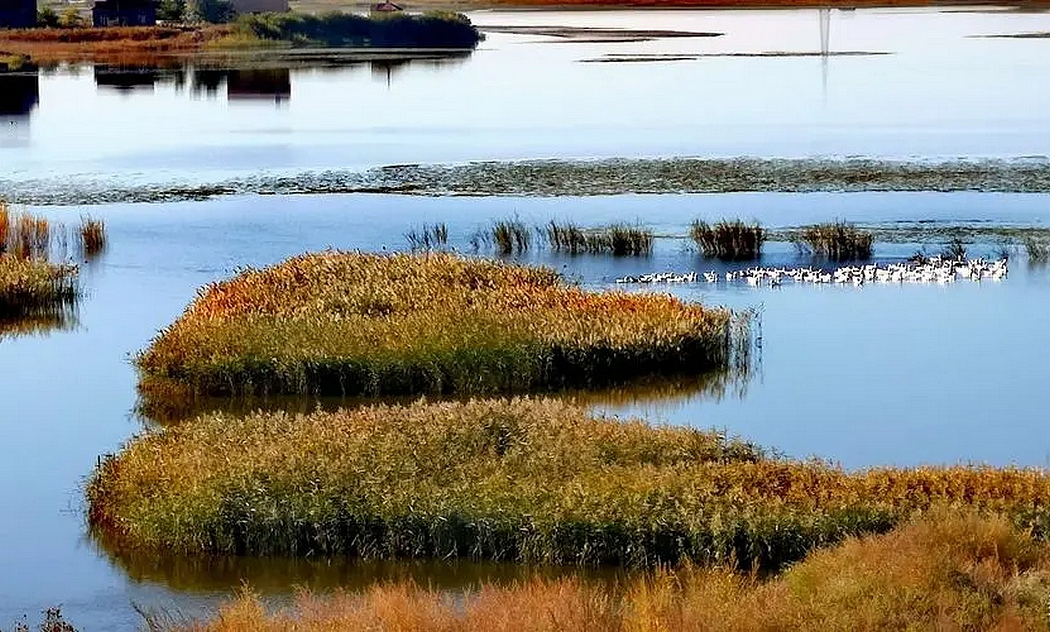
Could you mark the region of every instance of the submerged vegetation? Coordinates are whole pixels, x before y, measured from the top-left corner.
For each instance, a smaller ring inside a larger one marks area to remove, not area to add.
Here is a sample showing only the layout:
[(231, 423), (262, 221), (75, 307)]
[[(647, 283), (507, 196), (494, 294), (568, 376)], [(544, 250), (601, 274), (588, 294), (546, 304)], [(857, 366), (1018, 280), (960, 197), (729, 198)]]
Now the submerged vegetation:
[(690, 237), (700, 249), (704, 256), (729, 261), (751, 260), (759, 258), (766, 238), (766, 233), (758, 223), (748, 224), (740, 220), (730, 221), (726, 220), (720, 221), (713, 225), (698, 220), (693, 222), (690, 229)]
[(612, 589), (574, 579), (533, 579), (506, 586), (484, 585), (459, 600), (411, 582), (372, 586), (362, 594), (339, 592), (329, 596), (300, 592), (293, 609), (272, 611), (248, 591), (227, 605), (210, 621), (186, 624), (182, 632), (292, 631), (309, 632), (339, 629), (394, 629), (424, 632), (532, 632), (555, 629), (567, 632), (661, 630), (718, 632), (860, 630), (1046, 630), (1046, 605), (1050, 592), (1050, 566), (1046, 547), (999, 517), (939, 510), (887, 534), (850, 539), (837, 547), (818, 552), (768, 582), (724, 568), (686, 567), (639, 577)]
[(561, 223), (552, 220), (541, 231), (552, 250), (572, 255), (587, 254), (610, 254), (614, 256), (646, 256), (652, 253), (654, 236), (651, 230), (625, 224), (616, 224), (602, 229), (585, 229), (571, 222)]
[(723, 563), (774, 570), (850, 535), (887, 531), (916, 512), (944, 503), (1000, 512), (1020, 526), (1044, 537), (1050, 522), (1050, 477), (1040, 470), (957, 467), (870, 470), (852, 473), (816, 461), (794, 462), (766, 456), (754, 446), (689, 428), (656, 427), (638, 421), (592, 418), (580, 409), (550, 400), (516, 399), (374, 407), (302, 416), (260, 412), (240, 418), (217, 414), (144, 435), (102, 464), (88, 485), (89, 521), (100, 540), (114, 547), (141, 547), (188, 554), (209, 553), (256, 555), (470, 558), (577, 565), (614, 564), (635, 567), (683, 563)]
[(873, 237), (871, 233), (846, 222), (837, 222), (814, 225), (802, 228), (792, 239), (801, 251), (833, 261), (863, 260), (872, 257)]
[(487, 393), (598, 387), (645, 375), (696, 374), (727, 366), (746, 331), (738, 328), (730, 311), (687, 303), (667, 295), (585, 291), (564, 283), (554, 271), (433, 253), (389, 256), (328, 252), (301, 256), (263, 270), (247, 269), (232, 279), (205, 287), (184, 314), (136, 358), (146, 392), (165, 384), (177, 384), (205, 394), (277, 394), (366, 395), (432, 393)]

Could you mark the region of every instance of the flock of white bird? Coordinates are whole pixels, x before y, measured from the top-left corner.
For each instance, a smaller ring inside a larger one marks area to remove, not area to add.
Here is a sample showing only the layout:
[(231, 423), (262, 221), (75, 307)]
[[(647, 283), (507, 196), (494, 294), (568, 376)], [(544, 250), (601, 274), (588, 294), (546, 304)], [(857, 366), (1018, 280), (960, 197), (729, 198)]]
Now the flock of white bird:
[(742, 282), (752, 286), (779, 286), (786, 282), (820, 284), (839, 284), (862, 285), (868, 283), (909, 283), (948, 284), (960, 280), (980, 281), (985, 280), (1000, 281), (1008, 275), (1008, 260), (962, 259), (951, 259), (940, 257), (931, 257), (923, 260), (889, 264), (880, 266), (876, 264), (846, 266), (831, 270), (808, 267), (804, 268), (774, 268), (754, 267), (721, 274), (711, 271), (700, 274), (695, 272), (681, 273), (667, 272), (621, 277), (615, 281), (622, 284), (695, 283)]

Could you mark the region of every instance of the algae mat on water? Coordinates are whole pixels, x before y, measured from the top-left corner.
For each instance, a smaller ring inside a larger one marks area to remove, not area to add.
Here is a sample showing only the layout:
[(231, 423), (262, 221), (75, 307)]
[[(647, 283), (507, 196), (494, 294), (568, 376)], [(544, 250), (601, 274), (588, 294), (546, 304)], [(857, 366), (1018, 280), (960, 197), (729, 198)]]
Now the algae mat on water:
[(185, 313), (137, 357), (146, 396), (184, 388), (196, 393), (354, 395), (515, 392), (605, 385), (644, 375), (697, 374), (726, 366), (731, 360), (740, 320), (727, 311), (684, 302), (667, 295), (588, 291), (566, 284), (554, 271), (444, 254), (384, 255), (330, 252), (300, 256), (268, 269), (247, 269), (231, 280), (205, 287)]
[(469, 558), (562, 564), (616, 564), (636, 567), (683, 562), (724, 562), (773, 569), (802, 558), (807, 552), (857, 533), (886, 531), (917, 511), (946, 503), (1000, 512), (1039, 535), (1045, 533), (1050, 504), (1050, 478), (1041, 470), (959, 467), (874, 470), (852, 473), (817, 462), (794, 462), (766, 456), (756, 447), (709, 432), (589, 416), (583, 409), (548, 399), (518, 399), (373, 407), (307, 415), (262, 412), (242, 417), (214, 414), (141, 436), (101, 465), (88, 485), (89, 519), (94, 535), (117, 554), (126, 549), (192, 554)]

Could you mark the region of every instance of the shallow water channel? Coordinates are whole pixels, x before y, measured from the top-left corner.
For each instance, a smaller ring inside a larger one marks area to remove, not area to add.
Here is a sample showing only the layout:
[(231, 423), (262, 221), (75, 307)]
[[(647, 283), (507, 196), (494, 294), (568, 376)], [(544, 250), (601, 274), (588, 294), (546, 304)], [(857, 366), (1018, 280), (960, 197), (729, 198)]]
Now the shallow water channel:
[[(831, 14), (831, 49), (894, 53), (851, 57), (702, 57), (681, 61), (588, 62), (605, 56), (820, 50), (819, 15), (815, 12), (480, 12), (478, 24), (579, 25), (725, 32), (723, 37), (594, 43), (500, 32), (467, 59), (278, 70), (259, 98), (240, 98), (228, 72), (195, 91), (190, 67), (182, 85), (166, 76), (108, 86), (94, 69), (62, 69), (39, 76), (35, 102), (0, 129), (0, 186), (31, 182), (50, 187), (212, 181), (235, 175), (364, 168), (388, 163), (513, 158), (677, 155), (971, 157), (1044, 155), (1050, 132), (1050, 95), (1039, 80), (1050, 71), (1049, 40), (979, 39), (969, 36), (1050, 29), (1050, 15), (997, 12), (861, 11)], [(406, 249), (405, 232), (422, 223), (447, 222), (453, 247), (468, 251), (470, 235), (493, 220), (516, 216), (534, 226), (557, 218), (592, 227), (617, 221), (645, 223), (660, 235), (651, 258), (561, 257), (536, 247), (523, 259), (552, 266), (590, 288), (614, 287), (616, 277), (658, 271), (727, 270), (698, 256), (683, 238), (692, 219), (755, 218), (771, 229), (841, 219), (889, 230), (921, 221), (926, 228), (1050, 227), (1050, 195), (961, 192), (671, 195), (523, 198), (474, 198), (361, 195), (224, 196), (200, 202), (40, 207), (30, 209), (70, 225), (88, 213), (107, 222), (110, 250), (82, 268), (85, 295), (69, 328), (31, 336), (0, 336), (0, 443), (8, 448), (0, 469), (0, 630), (55, 604), (82, 630), (133, 629), (142, 622), (133, 605), (196, 614), (247, 581), (267, 594), (288, 595), (293, 585), (358, 587), (383, 578), (412, 577), (447, 588), (520, 577), (521, 568), (479, 564), (366, 564), (343, 561), (189, 560), (113, 557), (85, 536), (81, 487), (100, 455), (115, 451), (144, 425), (135, 413), (135, 376), (128, 358), (180, 314), (199, 286), (232, 275), (240, 266), (272, 264), (294, 254), (328, 247), (377, 251)], [(946, 285), (792, 286), (769, 288), (705, 283), (648, 288), (714, 304), (761, 309), (762, 349), (750, 378), (720, 389), (686, 381), (585, 399), (599, 410), (706, 428), (717, 427), (794, 457), (817, 456), (850, 468), (968, 462), (1050, 467), (1050, 440), (1045, 431), (1050, 401), (1050, 330), (1044, 325), (1050, 274), (1016, 252), (1006, 281)], [(900, 261), (922, 246), (935, 253), (939, 243), (876, 243), (878, 262)], [(806, 264), (787, 243), (771, 243), (763, 265)], [(971, 255), (996, 255), (994, 237), (970, 245)]]

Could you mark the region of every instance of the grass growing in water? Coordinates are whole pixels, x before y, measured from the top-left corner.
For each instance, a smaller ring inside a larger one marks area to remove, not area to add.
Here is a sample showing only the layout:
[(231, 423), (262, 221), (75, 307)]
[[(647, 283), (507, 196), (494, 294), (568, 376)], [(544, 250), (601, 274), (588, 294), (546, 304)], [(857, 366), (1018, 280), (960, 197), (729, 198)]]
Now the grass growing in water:
[(317, 632), (338, 629), (387, 629), (452, 632), (473, 631), (532, 632), (555, 629), (567, 632), (661, 630), (716, 632), (862, 630), (1046, 630), (1045, 608), (1050, 591), (1050, 568), (1046, 547), (998, 517), (940, 510), (886, 534), (848, 540), (840, 546), (813, 554), (780, 576), (765, 582), (724, 569), (681, 568), (631, 580), (620, 590), (611, 590), (574, 579), (553, 580), (538, 578), (503, 587), (484, 585), (459, 600), (410, 582), (373, 586), (362, 594), (342, 592), (324, 596), (301, 592), (294, 608), (273, 612), (248, 592), (224, 606), (214, 619), (177, 629), (198, 632), (231, 632), (240, 630)]
[(967, 249), (966, 244), (960, 237), (954, 237), (946, 244), (940, 254), (941, 258), (958, 261), (964, 261), (967, 257)]
[(491, 239), (499, 255), (509, 255), (528, 251), (530, 244), (530, 233), (528, 227), (518, 219), (496, 221), (491, 228)]
[(641, 375), (695, 374), (728, 366), (741, 333), (731, 312), (683, 302), (665, 294), (593, 293), (565, 284), (554, 271), (434, 253), (389, 256), (329, 252), (301, 256), (262, 270), (247, 269), (233, 279), (203, 288), (186, 312), (135, 359), (145, 382), (174, 382), (208, 394), (303, 393), (338, 395), (517, 392), (575, 387), (588, 388), (622, 382)]
[(873, 240), (872, 234), (845, 222), (838, 222), (814, 225), (803, 228), (793, 239), (794, 243), (802, 251), (834, 261), (863, 260), (871, 258), (872, 254)]
[(107, 237), (104, 221), (87, 217), (82, 217), (79, 231), (80, 243), (85, 257), (90, 258), (94, 257), (100, 254), (105, 250), (107, 243)]
[(447, 225), (443, 223), (436, 223), (432, 225), (425, 224), (408, 232), (405, 236), (409, 244), (412, 251), (426, 251), (444, 248), (448, 242), (448, 232)]
[(691, 225), (690, 236), (706, 257), (729, 261), (754, 260), (760, 257), (763, 244), (766, 239), (766, 234), (759, 224), (747, 224), (740, 220), (730, 221), (720, 221), (713, 225), (697, 220)]
[(1050, 241), (1038, 240), (1033, 238), (1029, 238), (1024, 240), (1023, 244), (1027, 253), (1029, 262), (1036, 264), (1043, 264), (1050, 261)]
[(73, 266), (55, 264), (39, 259), (26, 259), (7, 254), (0, 254), (0, 319), (6, 319), (56, 316), (74, 303), (78, 295), (77, 269)]
[(830, 465), (765, 458), (757, 448), (696, 430), (590, 418), (583, 410), (550, 400), (519, 399), (369, 408), (304, 416), (260, 412), (246, 417), (210, 415), (141, 437), (98, 468), (88, 487), (89, 521), (99, 539), (117, 549), (128, 546), (182, 553), (312, 556), (334, 554), (370, 557), (464, 557), (559, 564), (649, 566), (660, 564), (734, 562), (745, 568), (777, 569), (818, 548), (858, 533), (886, 531), (919, 510), (946, 503), (1000, 511), (1022, 526), (1044, 535), (1050, 522), (1050, 478), (1043, 471), (973, 467), (882, 469), (848, 473)]
[(573, 255), (585, 254), (610, 254), (614, 256), (646, 256), (651, 254), (654, 237), (652, 231), (638, 227), (634, 227), (624, 224), (618, 224), (602, 229), (585, 229), (571, 222), (562, 224), (552, 221), (541, 230), (552, 250)]

